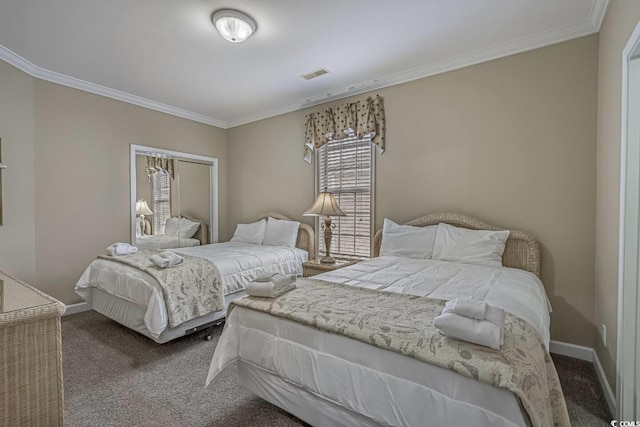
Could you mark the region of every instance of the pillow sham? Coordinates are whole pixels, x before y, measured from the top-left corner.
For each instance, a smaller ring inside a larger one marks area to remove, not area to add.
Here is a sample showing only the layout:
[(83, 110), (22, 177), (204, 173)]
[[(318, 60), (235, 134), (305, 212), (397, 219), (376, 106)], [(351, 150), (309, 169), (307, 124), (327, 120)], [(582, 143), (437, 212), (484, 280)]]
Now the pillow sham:
[(267, 221), (264, 219), (248, 224), (238, 224), (235, 231), (233, 236), (230, 241), (233, 242), (237, 242), (257, 244), (262, 244), (264, 239), (267, 226)]
[(296, 221), (281, 220), (270, 217), (268, 217), (267, 222), (266, 231), (263, 242), (264, 245), (284, 246), (295, 247), (300, 223)]
[(167, 219), (165, 223), (165, 234), (172, 236), (178, 236), (184, 238), (192, 238), (200, 228), (200, 223), (192, 221), (187, 218), (183, 217), (181, 218), (173, 217)]
[(432, 259), (437, 260), (456, 262), (489, 266), (502, 266), (502, 256), (504, 252), (506, 241), (510, 234), (509, 230), (500, 231), (478, 230), (473, 230), (457, 227), (444, 223), (440, 223), (437, 227), (437, 231), (433, 251)]
[(380, 251), (380, 256), (396, 256), (420, 259), (431, 259), (437, 230), (436, 225), (422, 227), (406, 225), (400, 225), (386, 218), (384, 220), (382, 235), (382, 241)]

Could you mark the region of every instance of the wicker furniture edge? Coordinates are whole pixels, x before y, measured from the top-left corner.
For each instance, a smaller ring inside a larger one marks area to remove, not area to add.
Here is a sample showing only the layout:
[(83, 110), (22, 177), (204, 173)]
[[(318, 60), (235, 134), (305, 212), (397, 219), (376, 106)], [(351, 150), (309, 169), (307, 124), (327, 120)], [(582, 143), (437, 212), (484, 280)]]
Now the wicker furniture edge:
[(42, 305), (4, 313), (0, 313), (0, 325), (11, 324), (16, 324), (16, 322), (24, 322), (31, 321), (35, 319), (54, 318), (62, 316), (66, 309), (66, 305), (47, 294), (17, 278), (1, 270), (0, 273), (1, 273), (50, 301), (50, 304)]
[[(311, 277), (315, 275), (330, 271), (334, 271), (338, 269), (353, 265), (360, 261), (340, 261), (334, 264), (323, 264), (316, 261), (318, 260), (311, 260), (303, 263), (303, 277)], [(311, 272), (316, 274), (307, 275)]]
[[(316, 258), (315, 243), (315, 234), (313, 228), (307, 224), (300, 222), (296, 244), (296, 247), (307, 251), (309, 255), (309, 259), (312, 260)], [(293, 221), (292, 219), (282, 214), (273, 212), (261, 215), (253, 221), (257, 221), (271, 217), (276, 219)]]
[[(0, 425), (11, 424), (28, 419), (31, 425), (63, 426), (64, 422), (64, 391), (62, 365), (61, 316), (65, 310), (65, 305), (49, 295), (6, 273), (1, 273), (49, 300), (50, 304), (15, 311), (2, 314), (0, 322), (0, 349), (25, 363), (33, 363), (37, 361), (49, 367), (49, 371), (40, 370), (38, 375), (28, 375), (29, 371), (38, 373), (38, 368), (32, 366), (26, 371), (4, 371), (17, 366), (11, 363), (11, 358), (4, 358), (0, 366), (0, 377), (15, 376), (15, 381), (20, 385), (18, 390), (4, 390), (4, 396), (0, 395), (0, 407), (19, 398), (28, 402), (29, 414), (24, 413), (16, 420), (16, 407), (5, 413), (0, 413)], [(7, 343), (16, 344), (14, 348)]]
[[(520, 230), (510, 230), (510, 234), (505, 246), (505, 250), (503, 254), (503, 266), (521, 269), (531, 272), (540, 278), (540, 243), (530, 234)], [(441, 222), (464, 228), (479, 230), (488, 230), (497, 231), (506, 229), (492, 225), (462, 214), (452, 213), (435, 213), (423, 216), (406, 223), (406, 225), (419, 226), (423, 226), (436, 225)], [(382, 238), (382, 228), (376, 232), (374, 239), (374, 257), (379, 257)]]

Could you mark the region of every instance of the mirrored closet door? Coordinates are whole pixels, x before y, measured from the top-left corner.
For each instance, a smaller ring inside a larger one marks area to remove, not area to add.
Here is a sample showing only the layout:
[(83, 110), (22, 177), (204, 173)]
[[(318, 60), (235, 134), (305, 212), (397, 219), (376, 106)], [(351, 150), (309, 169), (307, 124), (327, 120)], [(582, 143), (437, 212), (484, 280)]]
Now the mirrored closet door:
[(172, 151), (137, 145), (131, 145), (131, 242), (141, 249), (153, 248), (165, 249), (194, 246), (217, 242), (218, 237), (217, 186), (217, 159), (183, 152)]

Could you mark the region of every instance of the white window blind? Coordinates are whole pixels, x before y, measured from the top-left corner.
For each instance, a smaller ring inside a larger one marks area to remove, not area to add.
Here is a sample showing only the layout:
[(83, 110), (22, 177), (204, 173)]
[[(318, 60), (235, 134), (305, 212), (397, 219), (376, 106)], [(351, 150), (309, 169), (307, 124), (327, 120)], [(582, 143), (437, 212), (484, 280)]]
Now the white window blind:
[(166, 220), (171, 216), (170, 190), (171, 184), (171, 179), (169, 174), (163, 171), (159, 171), (152, 174), (151, 178), (153, 198), (153, 205), (152, 209), (154, 214), (153, 218), (154, 223), (153, 232), (154, 235), (164, 234), (164, 231)]
[[(332, 221), (336, 226), (333, 232), (331, 247), (331, 254), (340, 257), (349, 257), (368, 258), (371, 254), (371, 239), (373, 219), (373, 206), (374, 182), (373, 171), (374, 147), (368, 138), (360, 140), (354, 137), (341, 140), (329, 142), (317, 150), (317, 178), (318, 192), (327, 190), (333, 193), (339, 206), (348, 215), (344, 217), (331, 217)], [(318, 246), (321, 256), (325, 253), (324, 236), (321, 229), (317, 233), (319, 237)]]

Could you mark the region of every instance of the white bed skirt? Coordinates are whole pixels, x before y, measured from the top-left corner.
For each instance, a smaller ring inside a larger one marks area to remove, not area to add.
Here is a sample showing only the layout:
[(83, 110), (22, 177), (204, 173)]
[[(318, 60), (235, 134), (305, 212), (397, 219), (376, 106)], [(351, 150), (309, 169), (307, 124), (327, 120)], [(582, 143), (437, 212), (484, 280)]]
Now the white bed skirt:
[(320, 427), (379, 427), (380, 424), (308, 391), (303, 388), (287, 382), (281, 378), (261, 368), (243, 361), (238, 361), (237, 369), (239, 383), (263, 399), (281, 408), (313, 426)]
[[(522, 427), (528, 425), (527, 417), (523, 414), (518, 399), (508, 390), (494, 387), (439, 367), (387, 350), (339, 335), (324, 332), (308, 326), (241, 307), (235, 307), (231, 314), (216, 348), (208, 380), (213, 378), (229, 364), (236, 359), (243, 368), (247, 387), (269, 402), (286, 410), (313, 425), (355, 425), (370, 425), (368, 420), (379, 425), (406, 426), (445, 426), (449, 425), (472, 426)], [(331, 415), (327, 415), (322, 408), (332, 406)], [(250, 378), (247, 366), (253, 366)], [(329, 417), (326, 421), (319, 414)]]
[(217, 311), (201, 317), (190, 320), (174, 328), (167, 328), (157, 337), (149, 331), (145, 325), (145, 317), (146, 309), (124, 299), (120, 298), (98, 288), (90, 288), (91, 294), (91, 305), (92, 309), (141, 334), (144, 335), (158, 343), (162, 344), (184, 335), (186, 331), (195, 327), (208, 323), (223, 319), (226, 315), (227, 308), (231, 301), (246, 295), (244, 291), (238, 292), (225, 296), (225, 305), (223, 310)]

